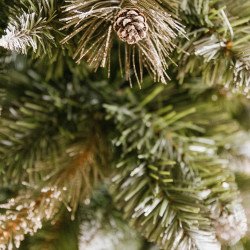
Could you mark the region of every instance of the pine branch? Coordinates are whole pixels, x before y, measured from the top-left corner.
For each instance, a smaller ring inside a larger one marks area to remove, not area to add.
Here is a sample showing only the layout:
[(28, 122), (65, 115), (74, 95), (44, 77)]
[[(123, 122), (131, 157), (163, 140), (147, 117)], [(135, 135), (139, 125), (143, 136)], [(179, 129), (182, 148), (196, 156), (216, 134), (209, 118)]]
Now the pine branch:
[[(108, 171), (107, 162), (109, 155), (109, 148), (102, 130), (100, 129), (102, 116), (99, 112), (101, 108), (98, 102), (90, 102), (94, 98), (99, 101), (102, 97), (96, 93), (94, 86), (90, 87), (86, 85), (82, 86), (77, 74), (69, 75), (67, 79), (58, 83), (51, 81), (45, 82), (41, 76), (31, 68), (24, 64), (24, 72), (20, 69), (9, 70), (7, 75), (2, 75), (0, 84), (3, 95), (1, 102), (1, 127), (0, 131), (1, 145), (1, 161), (2, 171), (1, 175), (2, 183), (24, 183), (42, 192), (44, 186), (52, 187), (61, 194), (55, 204), (51, 203), (51, 210), (66, 204), (73, 217), (80, 202), (89, 198), (96, 183), (101, 181)], [(8, 215), (11, 204), (7, 206), (8, 211), (3, 216), (2, 234), (7, 236), (2, 238), (2, 245), (13, 244), (12, 239), (15, 239), (17, 247), (20, 241), (24, 239), (24, 234), (37, 232), (38, 226), (31, 221), (27, 230), (24, 225), (19, 231), (12, 228), (6, 228), (6, 224), (11, 218), (22, 217), (17, 223), (29, 220), (29, 216), (32, 212), (35, 221), (37, 216), (41, 217), (39, 229), (42, 225), (42, 219), (47, 220), (54, 219), (55, 212), (48, 217), (37, 212), (46, 213), (47, 208), (43, 201), (37, 205), (31, 206), (31, 211), (27, 210), (32, 203), (36, 204), (36, 196), (29, 194), (19, 197), (13, 206), (15, 214)], [(16, 207), (24, 207), (25, 213), (21, 210), (16, 209)], [(24, 73), (28, 69), (29, 74)], [(76, 102), (75, 99), (83, 101)]]
[[(101, 152), (95, 147), (102, 147), (103, 145), (100, 141), (99, 136), (96, 142), (93, 142), (93, 137), (91, 137), (91, 143), (82, 145), (73, 146), (67, 150), (62, 156), (58, 156), (58, 161), (53, 166), (51, 162), (46, 163), (42, 162), (36, 163), (34, 171), (38, 171), (43, 176), (44, 180), (43, 182), (39, 181), (41, 186), (48, 185), (53, 186), (50, 189), (42, 188), (41, 195), (36, 198), (31, 195), (22, 197), (21, 195), (15, 199), (11, 199), (8, 204), (1, 207), (9, 210), (2, 216), (1, 224), (2, 234), (1, 246), (8, 245), (10, 246), (14, 243), (18, 247), (26, 234), (33, 234), (42, 227), (43, 220), (49, 220), (54, 219), (57, 211), (62, 205), (63, 203), (67, 205), (68, 210), (72, 212), (72, 216), (73, 218), (80, 201), (89, 199), (93, 187), (103, 176), (104, 171), (102, 172), (98, 158), (102, 161), (104, 161), (104, 157), (107, 157), (107, 152)], [(9, 211), (15, 209), (13, 213), (9, 212)], [(20, 230), (16, 229), (20, 227)]]
[[(42, 84), (39, 87), (39, 77), (35, 74), (31, 77), (18, 72), (11, 72), (12, 79), (2, 79), (1, 89), (6, 97), (2, 99), (1, 136), (1, 160), (4, 165), (3, 171), (8, 174), (3, 177), (8, 183), (8, 178), (20, 182), (24, 180), (27, 181), (27, 175), (32, 182), (32, 172), (31, 170), (34, 166), (34, 162), (41, 160), (49, 155), (53, 157), (58, 154), (59, 142), (57, 122), (53, 116), (56, 106), (55, 99), (52, 97), (54, 93), (50, 87), (45, 85), (41, 90)], [(42, 89), (44, 93), (48, 98), (44, 100), (41, 94)], [(30, 85), (30, 81), (37, 82), (36, 87)], [(34, 104), (34, 97), (37, 97)], [(50, 94), (48, 93), (48, 89), (50, 89)], [(58, 112), (61, 108), (57, 108)]]
[(46, 163), (37, 163), (37, 171), (41, 171), (45, 170), (45, 180), (50, 183), (65, 191), (64, 201), (72, 212), (72, 216), (76, 211), (80, 202), (89, 199), (95, 186), (101, 182), (108, 173), (109, 146), (104, 142), (101, 134), (94, 132), (93, 134), (89, 134), (87, 141), (84, 137), (83, 139), (77, 138), (77, 143), (76, 143), (65, 150), (62, 155), (60, 155), (53, 166), (50, 162)]
[[(159, 95), (162, 91), (158, 89), (150, 95), (141, 103), (137, 104), (138, 108), (126, 107), (105, 106), (109, 114), (108, 118), (115, 119), (120, 136), (114, 140), (114, 144), (121, 147), (123, 153), (117, 164), (117, 172), (113, 179), (113, 193), (118, 207), (123, 210), (126, 218), (145, 236), (151, 241), (155, 242), (163, 249), (181, 248), (186, 249), (219, 249), (219, 244), (216, 239), (212, 221), (210, 217), (209, 206), (216, 201), (222, 204), (228, 204), (238, 196), (234, 178), (230, 171), (226, 169), (226, 163), (217, 156), (218, 139), (212, 139), (208, 133), (215, 135), (222, 127), (221, 121), (214, 129), (207, 132), (207, 137), (197, 136), (200, 132), (204, 133), (206, 129), (206, 124), (211, 127), (211, 123), (205, 120), (212, 114), (205, 113), (202, 107), (200, 113), (196, 114), (194, 109), (187, 108), (181, 112), (174, 112), (170, 106), (158, 107), (156, 112), (154, 107), (158, 105), (153, 102), (156, 96), (158, 101), (161, 97), (171, 103), (171, 99)], [(151, 110), (150, 113), (143, 109), (145, 106)], [(228, 183), (228, 189), (223, 188), (224, 183)], [(217, 111), (210, 108), (210, 112), (216, 114)], [(198, 121), (197, 125), (190, 121)], [(221, 119), (226, 119), (220, 113)], [(196, 104), (198, 108), (201, 104)]]
[[(1, 177), (3, 182), (9, 183), (9, 181), (20, 183), (23, 181), (34, 182), (41, 178), (41, 174), (34, 170), (36, 162), (50, 162), (53, 167), (56, 159), (64, 154), (67, 149), (77, 150), (78, 154), (82, 150), (73, 147), (78, 138), (80, 144), (86, 142), (89, 135), (94, 136), (101, 136), (93, 142), (95, 150), (96, 143), (100, 143), (98, 150), (105, 144), (100, 138), (103, 138), (99, 128), (100, 120), (98, 113), (102, 108), (98, 102), (102, 98), (100, 94), (97, 94), (93, 86), (90, 88), (88, 84), (83, 86), (77, 73), (73, 75), (68, 74), (68, 79), (60, 79), (60, 83), (52, 81), (45, 82), (41, 76), (31, 68), (29, 68), (29, 74), (17, 70), (8, 71), (6, 75), (1, 75), (1, 90), (3, 94), (0, 105), (2, 110), (1, 118), (0, 141), (1, 145), (0, 158), (2, 169)], [(97, 100), (97, 103), (90, 102), (93, 98)]]
[(19, 247), (21, 242), (24, 238), (24, 234), (33, 234), (42, 227), (42, 220), (49, 220), (53, 219), (58, 212), (60, 207), (61, 201), (61, 191), (56, 188), (52, 187), (44, 187), (41, 192), (36, 198), (29, 194), (10, 199), (9, 202), (0, 206), (1, 209), (7, 209), (6, 213), (1, 214), (0, 233), (0, 247), (4, 249), (13, 249), (13, 247)]
[(250, 84), (250, 39), (249, 42), (247, 45), (239, 46), (238, 50), (237, 59), (235, 66), (234, 73), (234, 82), (235, 82), (237, 87), (241, 89), (243, 89), (244, 92), (248, 93), (249, 88)]
[(32, 1), (24, 1), (20, 8), (14, 12), (18, 11), (21, 14), (13, 16), (10, 18), (8, 26), (5, 31), (6, 34), (0, 38), (0, 46), (11, 51), (19, 53), (27, 54), (28, 49), (31, 48), (37, 56), (48, 54), (52, 57), (52, 47), (55, 42), (54, 39), (54, 31), (51, 25), (51, 23), (56, 16), (56, 8), (54, 0), (41, 0), (34, 4)]
[[(163, 176), (157, 175), (155, 173), (147, 174), (147, 168), (156, 167), (139, 161), (136, 165), (132, 165), (132, 160), (134, 163), (136, 159), (132, 158), (130, 162), (125, 163), (123, 166), (121, 161), (120, 166), (125, 169), (122, 174), (118, 172), (117, 176), (114, 179), (114, 196), (119, 208), (123, 209), (125, 215), (132, 225), (138, 230), (150, 241), (157, 243), (163, 249), (179, 248), (188, 249), (219, 249), (219, 245), (216, 240), (208, 218), (204, 217), (201, 197), (198, 197), (189, 189), (194, 190), (191, 185), (185, 187), (180, 185), (180, 179), (174, 181)], [(168, 168), (165, 164), (165, 168), (161, 168), (161, 171), (166, 173)], [(162, 185), (172, 181), (174, 185)], [(155, 179), (164, 184), (159, 185)], [(189, 181), (186, 178), (185, 182)], [(177, 235), (180, 237), (175, 237)]]
[(187, 72), (194, 76), (194, 68), (196, 75), (202, 75), (205, 83), (210, 84), (208, 85), (220, 84), (235, 91), (240, 91), (248, 96), (249, 90), (249, 68), (248, 70), (249, 58), (248, 54), (250, 37), (248, 28), (249, 24), (249, 17), (244, 16), (240, 17), (231, 16), (231, 11), (232, 6), (229, 4), (228, 8), (212, 8), (208, 16), (212, 16), (208, 19), (212, 22), (212, 26), (200, 24), (199, 27), (190, 28), (190, 35), (192, 39), (184, 43), (181, 51), (185, 50), (186, 54), (181, 55), (182, 64), (180, 68), (179, 77), (182, 82), (184, 80), (182, 76), (187, 76)]
[[(181, 25), (172, 18), (156, 0), (152, 1), (144, 0), (135, 2), (131, 1), (123, 1), (119, 0), (113, 1), (102, 1), (94, 0), (86, 2), (79, 0), (77, 1), (69, 1), (69, 5), (64, 6), (64, 11), (67, 15), (63, 20), (66, 22), (65, 29), (73, 28), (74, 30), (62, 40), (62, 44), (66, 43), (74, 37), (78, 37), (74, 58), (79, 62), (85, 57), (91, 67), (96, 70), (99, 67), (107, 67), (110, 72), (111, 54), (113, 51), (112, 46), (115, 36), (113, 26), (117, 15), (119, 11), (127, 8), (136, 9), (146, 17), (148, 27), (148, 34), (146, 38), (133, 45), (126, 43), (121, 43), (119, 51), (119, 57), (125, 60), (124, 66), (121, 59), (120, 60), (120, 67), (125, 69), (125, 75), (132, 85), (131, 74), (135, 74), (135, 78), (139, 85), (142, 81), (143, 72), (142, 68), (144, 65), (152, 75), (156, 81), (165, 82), (168, 77), (166, 72), (167, 66), (167, 59), (171, 50), (174, 46), (172, 40), (180, 33), (184, 33)], [(98, 33), (98, 39), (95, 38)]]

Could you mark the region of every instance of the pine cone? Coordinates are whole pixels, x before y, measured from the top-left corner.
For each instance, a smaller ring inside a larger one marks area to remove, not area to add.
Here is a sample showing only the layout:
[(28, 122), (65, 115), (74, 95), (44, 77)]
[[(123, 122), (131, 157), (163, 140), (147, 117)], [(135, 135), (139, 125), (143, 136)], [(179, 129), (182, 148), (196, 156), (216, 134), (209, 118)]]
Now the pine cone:
[(115, 19), (114, 25), (114, 29), (117, 33), (118, 37), (123, 41), (127, 42), (129, 44), (133, 44), (138, 43), (138, 42), (146, 37), (148, 29), (148, 27), (145, 16), (137, 9), (125, 9), (120, 11), (117, 15)]

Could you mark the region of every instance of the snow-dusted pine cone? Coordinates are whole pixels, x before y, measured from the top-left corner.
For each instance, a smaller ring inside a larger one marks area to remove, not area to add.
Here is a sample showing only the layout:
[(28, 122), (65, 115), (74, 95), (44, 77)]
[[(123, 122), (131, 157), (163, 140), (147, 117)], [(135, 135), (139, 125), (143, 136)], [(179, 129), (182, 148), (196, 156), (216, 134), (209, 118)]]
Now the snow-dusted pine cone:
[(147, 36), (148, 26), (147, 21), (144, 15), (137, 9), (132, 8), (134, 9), (125, 9), (120, 11), (115, 18), (114, 26), (114, 30), (116, 31), (118, 36), (121, 40), (126, 42), (129, 44), (134, 44), (145, 38)]

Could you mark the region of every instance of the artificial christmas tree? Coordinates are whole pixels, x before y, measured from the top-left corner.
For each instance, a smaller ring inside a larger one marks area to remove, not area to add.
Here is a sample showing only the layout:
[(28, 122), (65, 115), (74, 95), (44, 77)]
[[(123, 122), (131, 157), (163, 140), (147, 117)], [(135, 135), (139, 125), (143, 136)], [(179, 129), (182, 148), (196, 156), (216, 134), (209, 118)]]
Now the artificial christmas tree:
[[(241, 201), (240, 188), (243, 197), (247, 197), (249, 188), (249, 156), (244, 145), (249, 143), (249, 127), (250, 39), (250, 2), (241, 0), (75, 0), (28, 0), (12, 1), (0, 0), (0, 66), (0, 167), (0, 201), (0, 249), (82, 249), (87, 250), (136, 249), (192, 250), (243, 249), (248, 247), (247, 220)], [(248, 202), (244, 201), (245, 210), (249, 213)]]

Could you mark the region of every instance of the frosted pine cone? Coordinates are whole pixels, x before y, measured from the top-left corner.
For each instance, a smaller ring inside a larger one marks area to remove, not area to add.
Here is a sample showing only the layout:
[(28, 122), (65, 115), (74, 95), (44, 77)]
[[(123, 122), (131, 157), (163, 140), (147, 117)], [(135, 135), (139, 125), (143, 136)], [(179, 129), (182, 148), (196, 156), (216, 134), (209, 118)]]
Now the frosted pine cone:
[(148, 26), (145, 16), (137, 9), (125, 9), (120, 11), (117, 15), (115, 19), (114, 25), (114, 29), (117, 33), (119, 38), (123, 41), (127, 42), (129, 44), (134, 44), (145, 38), (147, 36)]

